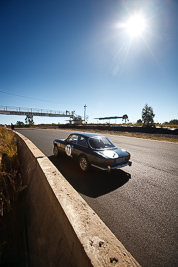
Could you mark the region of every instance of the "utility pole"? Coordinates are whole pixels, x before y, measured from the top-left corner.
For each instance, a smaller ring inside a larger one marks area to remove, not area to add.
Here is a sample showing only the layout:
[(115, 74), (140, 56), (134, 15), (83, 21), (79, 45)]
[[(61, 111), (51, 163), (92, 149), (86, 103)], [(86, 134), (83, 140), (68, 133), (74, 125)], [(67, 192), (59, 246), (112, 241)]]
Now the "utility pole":
[(87, 107), (85, 103), (84, 110), (84, 124), (86, 121), (86, 107)]

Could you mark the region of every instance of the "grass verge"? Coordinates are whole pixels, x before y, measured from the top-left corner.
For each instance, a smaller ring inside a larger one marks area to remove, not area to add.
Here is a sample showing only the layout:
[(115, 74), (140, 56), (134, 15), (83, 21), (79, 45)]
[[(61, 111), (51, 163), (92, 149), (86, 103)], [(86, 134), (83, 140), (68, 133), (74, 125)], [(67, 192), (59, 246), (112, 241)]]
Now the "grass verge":
[[(85, 132), (93, 132), (101, 134), (105, 134), (106, 135), (108, 134), (122, 136), (132, 137), (139, 138), (155, 140), (171, 142), (178, 143), (178, 135), (160, 134), (143, 133), (133, 132), (123, 132), (115, 131), (99, 130), (95, 130), (87, 129), (89, 130), (83, 129), (80, 131)], [(63, 130), (67, 130), (71, 132), (76, 132), (81, 128), (66, 129), (68, 128), (62, 128)], [(57, 129), (60, 130), (60, 128)]]
[(134, 133), (125, 132), (121, 133), (112, 133), (115, 134), (122, 136), (125, 136), (138, 138), (149, 139), (154, 140), (165, 141), (178, 143), (178, 136), (174, 135), (176, 136), (163, 135), (159, 134), (155, 134), (139, 133)]
[(1, 127), (0, 130), (0, 266), (18, 266), (19, 260), (19, 250), (20, 240), (22, 228), (21, 212), (23, 209), (20, 200), (19, 196), (22, 188), (22, 179), (20, 173), (20, 167), (18, 159), (16, 140), (13, 132), (5, 128)]

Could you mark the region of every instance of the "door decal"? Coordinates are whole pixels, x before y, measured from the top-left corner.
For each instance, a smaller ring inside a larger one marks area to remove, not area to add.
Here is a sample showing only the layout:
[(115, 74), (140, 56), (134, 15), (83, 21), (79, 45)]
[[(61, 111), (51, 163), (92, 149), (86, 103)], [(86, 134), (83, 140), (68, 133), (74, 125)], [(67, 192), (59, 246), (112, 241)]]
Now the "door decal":
[(72, 149), (70, 145), (68, 144), (67, 146), (66, 144), (65, 151), (68, 156), (71, 156)]

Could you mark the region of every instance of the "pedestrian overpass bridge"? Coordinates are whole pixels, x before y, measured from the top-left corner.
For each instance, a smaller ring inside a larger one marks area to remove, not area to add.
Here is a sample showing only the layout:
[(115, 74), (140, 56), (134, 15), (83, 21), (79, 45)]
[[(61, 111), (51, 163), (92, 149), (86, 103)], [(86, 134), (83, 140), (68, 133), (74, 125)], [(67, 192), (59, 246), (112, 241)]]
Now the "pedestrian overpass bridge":
[(74, 111), (71, 112), (66, 110), (67, 111), (59, 111), (49, 110), (39, 109), (29, 108), (19, 107), (1, 106), (0, 104), (0, 114), (3, 115), (13, 115), (34, 116), (54, 117), (68, 117), (73, 118), (74, 116)]

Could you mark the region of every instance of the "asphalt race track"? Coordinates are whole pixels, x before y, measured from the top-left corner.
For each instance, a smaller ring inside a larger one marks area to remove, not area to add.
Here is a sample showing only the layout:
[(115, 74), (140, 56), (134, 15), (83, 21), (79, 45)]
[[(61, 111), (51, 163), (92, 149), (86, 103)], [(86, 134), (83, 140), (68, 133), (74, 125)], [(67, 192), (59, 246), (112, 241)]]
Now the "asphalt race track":
[(76, 163), (69, 158), (65, 157), (60, 160), (54, 157), (52, 152), (53, 146), (53, 139), (61, 139), (67, 137), (70, 131), (61, 130), (33, 129), (19, 129), (18, 131), (31, 140), (54, 164), (69, 182), (73, 186), (100, 217), (138, 262), (144, 267), (178, 267), (178, 202), (177, 198), (178, 186), (178, 143), (173, 143), (112, 135), (107, 135), (116, 145), (130, 152), (132, 157), (131, 159), (133, 163), (132, 167), (126, 167), (121, 170), (117, 170), (110, 174), (93, 170), (89, 173), (83, 174)]

